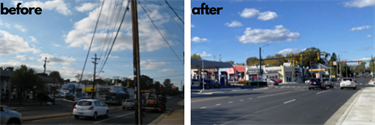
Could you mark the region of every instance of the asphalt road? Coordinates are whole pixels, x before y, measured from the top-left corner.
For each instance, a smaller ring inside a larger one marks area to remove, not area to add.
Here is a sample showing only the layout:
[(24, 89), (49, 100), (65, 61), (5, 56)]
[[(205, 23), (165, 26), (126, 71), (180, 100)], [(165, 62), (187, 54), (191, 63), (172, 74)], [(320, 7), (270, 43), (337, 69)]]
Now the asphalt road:
[(191, 124), (195, 125), (196, 124), (242, 124), (323, 124), (357, 91), (365, 87), (375, 87), (372, 85), (362, 85), (367, 84), (370, 79), (369, 77), (365, 78), (357, 78), (357, 82), (360, 83), (356, 90), (348, 89), (340, 90), (338, 82), (336, 82), (335, 87), (324, 90), (317, 89), (313, 90), (308, 90), (308, 84), (293, 84), (268, 87), (267, 89), (257, 91), (251, 90), (244, 90), (236, 92), (226, 93), (214, 93), (211, 95), (194, 95), (191, 99)]
[[(135, 122), (135, 117), (134, 110), (125, 110), (119, 109), (117, 110), (110, 110), (108, 118), (100, 117), (99, 116), (97, 120), (93, 120), (92, 118), (88, 117), (84, 117), (77, 119), (74, 118), (74, 116), (69, 117), (67, 116), (56, 118), (45, 119), (37, 120), (26, 122), (23, 124), (100, 124), (98, 125), (105, 124), (134, 124)], [(145, 117), (143, 117), (143, 124), (147, 124), (151, 122), (155, 119), (163, 113), (161, 113), (157, 111), (144, 111)], [(177, 104), (180, 100), (180, 98), (173, 98), (167, 101), (167, 109), (175, 108)]]

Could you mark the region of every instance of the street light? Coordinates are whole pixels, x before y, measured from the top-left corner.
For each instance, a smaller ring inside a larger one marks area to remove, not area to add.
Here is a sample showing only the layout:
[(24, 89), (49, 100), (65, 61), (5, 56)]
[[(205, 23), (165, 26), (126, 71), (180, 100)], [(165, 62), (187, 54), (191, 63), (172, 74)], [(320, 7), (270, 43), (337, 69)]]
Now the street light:
[[(259, 62), (260, 60), (259, 67), (259, 71), (260, 77), (262, 77), (261, 64), (261, 59), (262, 61), (261, 54), (261, 48), (262, 48), (269, 45), (270, 44), (266, 44), (261, 47), (259, 47)], [(259, 77), (257, 81), (258, 81), (258, 87), (259, 85), (259, 79), (260, 81)]]

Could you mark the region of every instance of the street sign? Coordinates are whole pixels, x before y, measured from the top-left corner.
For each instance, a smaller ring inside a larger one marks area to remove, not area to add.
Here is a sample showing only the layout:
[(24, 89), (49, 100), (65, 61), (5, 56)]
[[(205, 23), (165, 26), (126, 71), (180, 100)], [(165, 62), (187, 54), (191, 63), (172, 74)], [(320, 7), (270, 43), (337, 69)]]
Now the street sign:
[(337, 65), (336, 60), (335, 62), (334, 60), (333, 65)]

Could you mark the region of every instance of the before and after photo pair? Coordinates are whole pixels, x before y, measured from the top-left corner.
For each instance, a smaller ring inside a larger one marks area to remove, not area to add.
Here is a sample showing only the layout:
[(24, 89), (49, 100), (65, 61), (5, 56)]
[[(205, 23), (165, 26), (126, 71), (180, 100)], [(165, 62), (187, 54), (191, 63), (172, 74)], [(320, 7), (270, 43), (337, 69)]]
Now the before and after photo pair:
[(0, 124), (62, 125), (192, 125), (375, 125), (375, 0), (0, 0), (0, 101)]

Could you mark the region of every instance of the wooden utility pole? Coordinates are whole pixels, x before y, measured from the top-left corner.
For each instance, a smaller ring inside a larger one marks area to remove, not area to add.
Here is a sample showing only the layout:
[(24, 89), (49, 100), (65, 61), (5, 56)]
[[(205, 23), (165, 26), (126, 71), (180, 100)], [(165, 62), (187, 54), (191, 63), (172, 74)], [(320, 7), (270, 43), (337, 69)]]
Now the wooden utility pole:
[(43, 60), (45, 63), (43, 66), (44, 66), (44, 75), (46, 71), (46, 63), (48, 62), (50, 61), (47, 61), (47, 57), (45, 57), (45, 60)]
[(134, 82), (135, 83), (134, 86), (135, 106), (137, 110), (135, 110), (135, 124), (141, 125), (142, 124), (142, 102), (141, 97), (140, 74), (140, 66), (139, 47), (139, 37), (138, 24), (137, 5), (137, 0), (131, 0), (131, 4), (132, 20), (132, 28), (133, 46), (133, 56)]
[(97, 58), (97, 54), (95, 54), (95, 58), (91, 58), (95, 60), (91, 63), (94, 63), (94, 67), (93, 82), (92, 95), (92, 99), (94, 99), (95, 90), (95, 86), (96, 72), (96, 65), (99, 64), (95, 61), (100, 60), (100, 58)]

